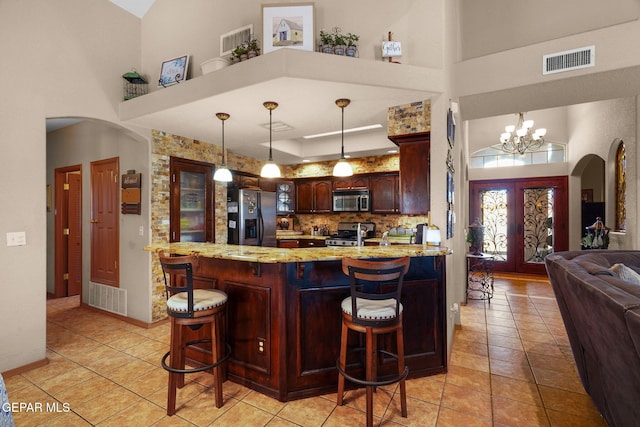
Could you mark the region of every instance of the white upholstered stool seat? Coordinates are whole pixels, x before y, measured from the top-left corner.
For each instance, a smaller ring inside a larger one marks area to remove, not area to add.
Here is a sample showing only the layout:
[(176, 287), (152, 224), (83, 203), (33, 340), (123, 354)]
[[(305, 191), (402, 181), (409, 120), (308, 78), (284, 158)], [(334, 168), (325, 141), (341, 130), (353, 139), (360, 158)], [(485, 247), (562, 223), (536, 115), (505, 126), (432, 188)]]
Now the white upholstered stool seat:
[[(225, 292), (215, 289), (193, 289), (193, 308), (194, 312), (212, 309), (226, 303), (227, 299), (227, 295)], [(173, 295), (167, 299), (167, 308), (172, 311), (179, 312), (188, 312), (188, 292), (181, 292)]]
[[(357, 310), (358, 312), (356, 317), (362, 319), (392, 319), (396, 317), (396, 300), (392, 298), (383, 300), (371, 300), (358, 298), (356, 302)], [(352, 304), (351, 297), (347, 297), (342, 302), (341, 307), (343, 312), (351, 316), (352, 314)], [(399, 306), (399, 313), (402, 314), (403, 308), (401, 303)]]

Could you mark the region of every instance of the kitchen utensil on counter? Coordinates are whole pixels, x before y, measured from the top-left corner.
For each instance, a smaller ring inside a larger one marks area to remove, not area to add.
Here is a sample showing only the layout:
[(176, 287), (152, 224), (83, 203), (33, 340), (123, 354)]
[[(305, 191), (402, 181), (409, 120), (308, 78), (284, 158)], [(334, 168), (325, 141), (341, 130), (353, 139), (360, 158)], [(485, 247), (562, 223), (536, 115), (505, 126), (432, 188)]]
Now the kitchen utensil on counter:
[(388, 236), (389, 232), (387, 231), (385, 231), (382, 235), (382, 237), (379, 245), (382, 246), (389, 246), (390, 244)]

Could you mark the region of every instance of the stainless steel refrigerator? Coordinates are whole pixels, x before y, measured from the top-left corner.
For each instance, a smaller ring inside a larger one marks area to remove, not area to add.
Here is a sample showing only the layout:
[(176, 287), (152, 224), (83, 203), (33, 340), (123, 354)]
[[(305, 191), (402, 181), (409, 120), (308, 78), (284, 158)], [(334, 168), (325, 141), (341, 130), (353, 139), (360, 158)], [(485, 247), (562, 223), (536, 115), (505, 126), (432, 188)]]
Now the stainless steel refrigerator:
[(228, 221), (228, 243), (232, 244), (256, 246), (276, 246), (276, 193), (250, 189), (228, 190), (227, 199)]

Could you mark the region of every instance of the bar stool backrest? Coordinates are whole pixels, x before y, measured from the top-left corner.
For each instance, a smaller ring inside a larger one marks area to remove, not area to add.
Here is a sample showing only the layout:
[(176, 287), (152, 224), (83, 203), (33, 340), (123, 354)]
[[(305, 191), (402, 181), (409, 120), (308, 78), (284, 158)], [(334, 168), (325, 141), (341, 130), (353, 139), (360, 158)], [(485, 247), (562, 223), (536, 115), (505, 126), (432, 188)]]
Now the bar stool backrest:
[[(410, 262), (410, 257), (406, 256), (401, 258), (381, 261), (374, 261), (350, 258), (343, 258), (342, 265), (343, 272), (350, 277), (350, 286), (352, 310), (352, 322), (364, 326), (379, 326), (396, 323), (400, 320), (400, 303), (403, 279), (408, 270)], [(395, 318), (363, 317), (357, 315), (359, 299), (373, 301), (390, 300), (395, 299)]]
[(193, 271), (193, 265), (197, 263), (197, 256), (183, 256), (173, 257), (160, 255), (160, 261), (162, 266), (164, 283), (165, 287), (165, 292), (167, 300), (172, 296), (178, 293), (187, 292), (187, 299), (188, 303), (186, 312), (177, 312), (168, 309), (168, 314), (175, 317), (194, 318)]

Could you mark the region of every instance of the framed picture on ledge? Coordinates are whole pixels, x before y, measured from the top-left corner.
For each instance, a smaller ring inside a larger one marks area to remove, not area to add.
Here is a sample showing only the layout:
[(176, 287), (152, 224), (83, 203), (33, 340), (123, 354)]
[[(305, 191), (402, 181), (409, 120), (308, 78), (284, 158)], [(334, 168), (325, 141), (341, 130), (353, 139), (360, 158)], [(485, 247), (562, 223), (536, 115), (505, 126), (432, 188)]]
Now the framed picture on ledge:
[(158, 87), (165, 87), (185, 81), (187, 77), (189, 57), (187, 54), (179, 57), (164, 61), (162, 63), (159, 80), (158, 81)]
[(262, 4), (262, 21), (263, 25), (262, 36), (263, 52), (266, 53), (283, 48), (291, 48), (309, 51), (314, 51), (315, 42), (314, 23), (314, 3), (279, 3), (275, 4)]

